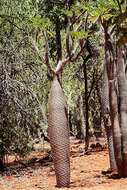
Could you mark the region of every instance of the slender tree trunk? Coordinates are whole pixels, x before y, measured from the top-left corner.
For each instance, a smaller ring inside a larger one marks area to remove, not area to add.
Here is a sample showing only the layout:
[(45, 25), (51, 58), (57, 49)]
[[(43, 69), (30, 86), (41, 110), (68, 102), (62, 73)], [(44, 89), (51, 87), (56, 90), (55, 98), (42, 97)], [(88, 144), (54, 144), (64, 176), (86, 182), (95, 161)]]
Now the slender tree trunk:
[(119, 121), (118, 104), (117, 87), (118, 82), (116, 76), (116, 64), (114, 46), (108, 33), (108, 24), (107, 22), (103, 23), (103, 24), (105, 35), (105, 59), (107, 71), (108, 78), (109, 84), (109, 95), (110, 109), (111, 123), (113, 132), (113, 136), (114, 148), (116, 162), (119, 176), (122, 177), (123, 175), (123, 166), (122, 151), (121, 133)]
[(119, 122), (118, 107), (118, 103), (116, 91), (115, 85), (113, 80), (110, 84), (109, 91), (110, 102), (111, 116), (112, 125), (113, 129), (113, 133), (114, 147), (115, 156), (118, 169), (118, 172), (121, 178), (123, 175), (123, 164), (121, 148), (122, 147), (121, 142), (121, 134)]
[(60, 60), (62, 59), (62, 50), (61, 37), (61, 31), (60, 33), (61, 30), (60, 25), (61, 27), (60, 22), (60, 20), (58, 16), (56, 18), (55, 28), (56, 32), (56, 41), (57, 55), (57, 64), (59, 61)]
[(127, 81), (126, 77), (125, 70), (124, 58), (122, 54), (122, 48), (118, 48), (117, 57), (118, 74), (118, 80), (119, 96), (119, 101), (120, 117), (120, 122), (122, 138), (122, 147), (123, 163), (124, 173), (124, 177), (127, 177)]
[(107, 74), (106, 67), (104, 64), (104, 74), (103, 78), (102, 95), (102, 107), (103, 119), (106, 133), (108, 145), (109, 155), (110, 164), (110, 168), (111, 172), (117, 171), (117, 167), (115, 157), (114, 151), (113, 134), (111, 123), (110, 113), (109, 98), (109, 87)]
[(72, 121), (72, 114), (70, 109), (68, 115), (69, 125), (70, 135), (73, 136), (73, 132)]
[(89, 111), (88, 96), (88, 86), (87, 75), (87, 71), (86, 62), (84, 62), (83, 73), (84, 73), (85, 87), (85, 119), (86, 125), (85, 123), (86, 128), (85, 143), (85, 150), (87, 153), (89, 146)]
[(80, 96), (80, 113), (81, 125), (81, 129), (82, 137), (80, 137), (84, 140), (85, 140), (86, 134), (86, 127), (85, 122), (84, 111), (83, 107), (84, 109), (83, 98), (81, 94)]
[(4, 171), (5, 165), (5, 150), (3, 144), (4, 143), (1, 143), (0, 148), (0, 171)]

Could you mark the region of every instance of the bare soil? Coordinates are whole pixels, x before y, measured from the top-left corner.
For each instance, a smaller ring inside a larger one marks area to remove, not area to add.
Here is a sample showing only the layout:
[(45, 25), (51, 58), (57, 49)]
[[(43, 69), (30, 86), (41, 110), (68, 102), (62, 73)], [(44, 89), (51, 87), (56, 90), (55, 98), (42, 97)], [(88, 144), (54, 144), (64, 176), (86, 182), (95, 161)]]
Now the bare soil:
[[(107, 149), (102, 150), (98, 149), (95, 150), (86, 155), (83, 154), (83, 150), (84, 144), (72, 139), (71, 144), (71, 183), (70, 190), (108, 190), (127, 190), (127, 179), (113, 179), (101, 174), (102, 170), (107, 170), (109, 166), (108, 153)], [(19, 162), (14, 162), (14, 157), (11, 156), (9, 159), (9, 164), (6, 171), (0, 176), (0, 190), (40, 190), (38, 189), (47, 190), (59, 190), (54, 186), (56, 185), (55, 176), (53, 165), (49, 153), (45, 153), (41, 151), (35, 151), (28, 157), (24, 160)], [(50, 149), (48, 143), (45, 149)]]

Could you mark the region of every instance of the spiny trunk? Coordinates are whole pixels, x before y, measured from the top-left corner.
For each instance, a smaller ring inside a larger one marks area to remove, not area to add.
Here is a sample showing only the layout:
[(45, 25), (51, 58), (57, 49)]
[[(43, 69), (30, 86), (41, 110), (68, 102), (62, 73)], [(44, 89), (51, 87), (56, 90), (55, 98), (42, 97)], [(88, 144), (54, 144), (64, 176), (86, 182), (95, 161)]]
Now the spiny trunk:
[(127, 177), (127, 81), (125, 73), (125, 71), (124, 58), (122, 54), (122, 49), (120, 48), (118, 48), (117, 62), (118, 70), (118, 80), (119, 96), (119, 101), (120, 117), (120, 122), (122, 138), (122, 147), (123, 163), (124, 173), (124, 177)]
[(54, 164), (56, 176), (57, 186), (60, 187), (69, 187), (70, 181), (70, 157), (69, 138), (69, 131), (67, 117), (66, 103), (64, 97), (63, 91), (57, 78), (58, 77), (54, 77), (51, 88), (49, 100), (49, 116), (48, 120), (49, 126), (48, 132), (49, 130), (49, 135), (52, 151), (52, 153)]
[(104, 66), (104, 75), (103, 79), (102, 94), (102, 102), (101, 100), (102, 104), (102, 107), (103, 119), (106, 133), (108, 145), (109, 155), (110, 165), (110, 169), (112, 172), (117, 171), (117, 167), (115, 157), (114, 150), (113, 137), (113, 133), (111, 123), (110, 113), (109, 98), (109, 90), (108, 79), (107, 75), (106, 66)]

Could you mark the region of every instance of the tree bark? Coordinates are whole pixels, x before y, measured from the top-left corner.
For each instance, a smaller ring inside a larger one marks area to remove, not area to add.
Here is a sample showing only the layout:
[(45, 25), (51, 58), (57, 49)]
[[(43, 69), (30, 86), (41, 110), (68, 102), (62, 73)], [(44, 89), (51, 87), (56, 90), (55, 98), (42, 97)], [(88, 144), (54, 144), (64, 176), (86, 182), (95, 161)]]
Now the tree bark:
[(4, 171), (5, 167), (5, 150), (3, 144), (4, 143), (1, 143), (0, 148), (0, 171)]
[(120, 122), (122, 138), (122, 151), (123, 161), (124, 177), (127, 177), (127, 81), (126, 77), (125, 70), (124, 58), (122, 54), (122, 48), (118, 48), (117, 57), (118, 74), (118, 80), (119, 96), (119, 100)]
[(116, 75), (116, 62), (115, 48), (111, 40), (110, 36), (108, 32), (108, 24), (109, 23), (105, 22), (103, 24), (105, 36), (105, 60), (107, 72), (109, 84), (109, 95), (110, 109), (111, 123), (113, 132), (113, 136), (114, 148), (116, 162), (119, 176), (122, 177), (123, 175), (123, 167), (122, 150), (121, 133), (119, 119), (118, 104), (117, 87), (118, 83)]
[(86, 124), (85, 122), (86, 129), (85, 142), (85, 150), (87, 153), (89, 146), (89, 111), (88, 96), (88, 88), (87, 73), (86, 60), (84, 60), (83, 70), (85, 83), (85, 120)]
[(73, 132), (72, 119), (72, 114), (70, 109), (68, 115), (69, 124), (70, 136), (73, 136)]
[(80, 101), (79, 99), (80, 103), (80, 112), (81, 126), (81, 137), (84, 141), (85, 140), (86, 134), (86, 127), (85, 122), (84, 109), (83, 110), (84, 107), (83, 102), (83, 98), (81, 94), (80, 96)]
[(110, 167), (111, 172), (117, 171), (117, 167), (115, 157), (114, 151), (113, 134), (111, 123), (110, 113), (109, 98), (109, 87), (107, 74), (106, 67), (104, 64), (104, 71), (102, 91), (102, 107), (103, 119), (106, 133), (108, 146), (109, 153)]
[(119, 122), (118, 105), (117, 95), (115, 85), (115, 81), (111, 81), (113, 82), (110, 82), (109, 91), (110, 103), (111, 117), (111, 121), (113, 129), (113, 133), (114, 147), (115, 157), (117, 165), (119, 176), (122, 177), (123, 175), (123, 166), (122, 153), (121, 149), (122, 150), (121, 134)]
[(69, 130), (67, 116), (67, 108), (66, 103), (64, 97), (63, 91), (59, 82), (57, 78), (57, 76), (55, 76), (53, 81), (52, 84), (49, 99), (49, 114), (48, 121), (49, 127), (48, 129), (49, 135), (52, 151), (52, 153), (54, 164), (56, 176), (57, 186), (60, 187), (69, 187), (70, 183), (70, 156), (69, 137)]
[(62, 60), (62, 50), (61, 37), (60, 21), (59, 17), (57, 15), (56, 20), (55, 26), (56, 38), (56, 42), (57, 56), (57, 62), (58, 64), (59, 60)]

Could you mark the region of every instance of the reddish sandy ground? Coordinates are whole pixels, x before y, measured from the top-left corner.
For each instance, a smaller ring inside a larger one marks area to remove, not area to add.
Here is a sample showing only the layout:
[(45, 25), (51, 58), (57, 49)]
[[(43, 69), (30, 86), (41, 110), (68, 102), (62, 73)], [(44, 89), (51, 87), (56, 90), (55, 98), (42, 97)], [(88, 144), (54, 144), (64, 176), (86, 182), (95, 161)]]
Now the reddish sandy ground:
[[(78, 144), (73, 141), (72, 146), (71, 144), (72, 149), (71, 164), (71, 185), (70, 190), (105, 190), (127, 190), (127, 179), (120, 179), (114, 180), (107, 177), (101, 174), (101, 171), (107, 169), (109, 165), (108, 156), (107, 150), (106, 150), (99, 152), (93, 152), (89, 155), (82, 156), (81, 152), (83, 145), (84, 144)], [(17, 166), (9, 167), (8, 171), (7, 172), (6, 171), (4, 176), (0, 175), (0, 190), (40, 190), (38, 189), (47, 190), (57, 190), (59, 189), (55, 187), (56, 182), (55, 181), (55, 176), (52, 163), (50, 162), (41, 162), (40, 158), (44, 157), (44, 153), (42, 152), (34, 152), (31, 156), (33, 162), (35, 157), (35, 162), (27, 165), (27, 168), (25, 165), (24, 167), (19, 164), (17, 168)]]

